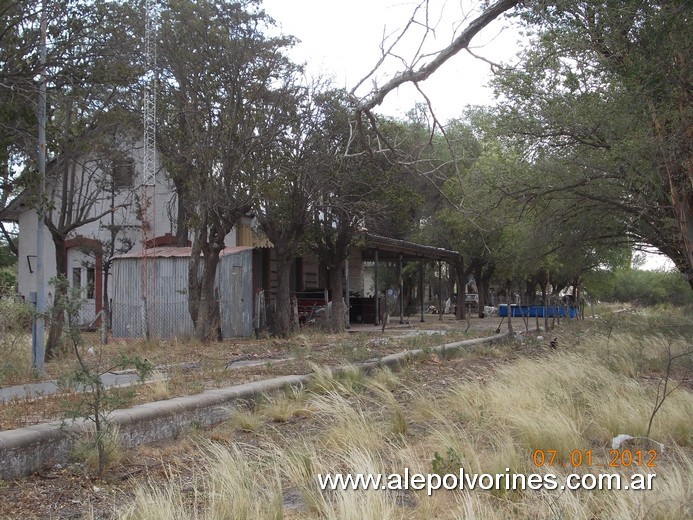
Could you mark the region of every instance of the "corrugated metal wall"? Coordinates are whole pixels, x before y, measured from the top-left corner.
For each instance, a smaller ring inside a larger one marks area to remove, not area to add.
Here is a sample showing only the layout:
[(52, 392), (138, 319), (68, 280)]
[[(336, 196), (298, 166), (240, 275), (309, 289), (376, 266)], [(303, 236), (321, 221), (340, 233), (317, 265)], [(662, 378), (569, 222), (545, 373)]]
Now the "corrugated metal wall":
[(235, 254), (222, 256), (217, 275), (217, 287), (219, 291), (222, 335), (224, 338), (237, 337), (247, 337), (253, 334), (252, 250), (246, 250)]
[(143, 305), (142, 266), (143, 258), (131, 258), (113, 259), (113, 296), (112, 303), (113, 315), (112, 328), (114, 337), (145, 337), (145, 324), (148, 318), (150, 326), (150, 336), (165, 338), (175, 337), (193, 333), (193, 324), (188, 311), (187, 284), (188, 259), (183, 257), (150, 257), (145, 260), (148, 264), (149, 279), (147, 288), (148, 298), (146, 312)]
[[(188, 309), (188, 257), (179, 256), (175, 257), (149, 257), (145, 260), (137, 257), (113, 259), (112, 305), (113, 315), (112, 326), (113, 336), (122, 338), (145, 337), (145, 324), (148, 318), (150, 326), (149, 336), (164, 338), (192, 335), (194, 328)], [(233, 337), (246, 337), (253, 334), (252, 254), (251, 250), (221, 256), (216, 282), (220, 303), (222, 336), (226, 338)], [(142, 261), (148, 262), (149, 279), (147, 313), (144, 308), (142, 296)]]

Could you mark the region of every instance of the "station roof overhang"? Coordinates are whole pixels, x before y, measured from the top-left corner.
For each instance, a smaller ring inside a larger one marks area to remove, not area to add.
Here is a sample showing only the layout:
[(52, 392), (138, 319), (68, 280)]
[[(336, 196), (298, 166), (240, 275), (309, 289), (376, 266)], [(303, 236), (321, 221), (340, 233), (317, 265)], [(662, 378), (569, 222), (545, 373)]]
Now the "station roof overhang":
[(413, 242), (382, 236), (365, 231), (361, 231), (359, 247), (362, 252), (362, 257), (364, 261), (374, 261), (376, 257), (376, 250), (377, 252), (378, 260), (396, 260), (401, 254), (403, 259), (420, 259), (432, 261), (441, 261), (452, 262), (459, 261), (461, 257), (459, 252), (427, 245), (418, 244)]

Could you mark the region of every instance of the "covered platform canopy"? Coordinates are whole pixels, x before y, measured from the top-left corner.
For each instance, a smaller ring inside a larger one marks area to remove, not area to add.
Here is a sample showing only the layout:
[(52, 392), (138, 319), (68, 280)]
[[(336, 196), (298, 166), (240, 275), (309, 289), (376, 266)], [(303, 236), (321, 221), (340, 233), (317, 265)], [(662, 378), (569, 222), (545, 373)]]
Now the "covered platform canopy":
[(460, 253), (456, 251), (427, 245), (423, 245), (403, 240), (391, 238), (371, 233), (364, 230), (360, 232), (361, 243), (360, 247), (364, 260), (374, 261), (377, 257), (381, 259), (397, 259), (401, 256), (406, 259), (424, 259), (428, 260), (453, 262), (460, 259)]
[[(380, 260), (397, 261), (399, 285), (399, 297), (400, 323), (404, 323), (402, 264), (403, 260), (418, 260), (420, 264), (419, 296), (420, 312), (420, 321), (424, 322), (424, 262), (429, 261), (439, 262), (439, 284), (441, 284), (442, 274), (440, 262), (455, 263), (461, 259), (460, 253), (456, 251), (378, 235), (364, 230), (360, 232), (360, 239), (358, 246), (362, 254), (362, 261), (373, 261), (375, 265), (375, 325), (380, 325), (378, 274)], [(439, 309), (442, 309), (441, 291), (439, 287)], [(347, 287), (346, 295), (350, 294)], [(350, 304), (347, 300), (347, 309)]]

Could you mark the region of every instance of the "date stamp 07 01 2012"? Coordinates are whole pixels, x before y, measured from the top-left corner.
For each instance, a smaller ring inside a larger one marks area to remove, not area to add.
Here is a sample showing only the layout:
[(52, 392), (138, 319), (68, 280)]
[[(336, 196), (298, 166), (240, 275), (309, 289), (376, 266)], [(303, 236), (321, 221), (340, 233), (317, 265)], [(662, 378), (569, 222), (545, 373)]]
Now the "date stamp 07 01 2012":
[(609, 450), (607, 463), (598, 463), (594, 461), (593, 451), (589, 449), (585, 450), (576, 449), (571, 451), (566, 460), (560, 460), (557, 450), (549, 449), (536, 449), (532, 455), (532, 462), (537, 467), (552, 466), (575, 467), (597, 467), (620, 468), (638, 467), (645, 468), (656, 468), (657, 450), (652, 449), (648, 450), (613, 449)]

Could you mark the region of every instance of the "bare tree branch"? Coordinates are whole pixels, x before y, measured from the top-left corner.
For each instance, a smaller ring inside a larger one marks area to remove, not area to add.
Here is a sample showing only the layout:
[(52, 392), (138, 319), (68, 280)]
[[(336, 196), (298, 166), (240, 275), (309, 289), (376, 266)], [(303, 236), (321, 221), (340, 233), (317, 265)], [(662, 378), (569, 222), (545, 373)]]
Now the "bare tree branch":
[[(357, 113), (368, 112), (383, 102), (387, 94), (405, 83), (424, 81), (448, 60), (462, 50), (467, 48), (475, 35), (495, 19), (518, 4), (520, 0), (499, 0), (471, 22), (449, 46), (440, 51), (433, 60), (417, 70), (409, 69), (399, 73), (382, 86), (376, 89), (357, 105)], [(350, 93), (354, 96), (354, 88)]]

